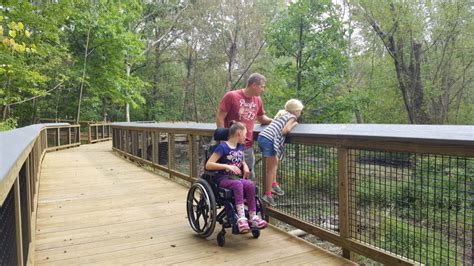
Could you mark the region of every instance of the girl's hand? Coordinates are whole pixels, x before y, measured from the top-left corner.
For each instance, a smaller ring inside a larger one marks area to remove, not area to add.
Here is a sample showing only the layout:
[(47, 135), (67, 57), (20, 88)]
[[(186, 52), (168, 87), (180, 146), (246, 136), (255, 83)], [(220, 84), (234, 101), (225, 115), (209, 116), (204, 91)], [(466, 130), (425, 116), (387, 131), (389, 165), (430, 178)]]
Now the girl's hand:
[(243, 176), (244, 179), (248, 179), (248, 178), (250, 175), (250, 171), (247, 165), (245, 164), (243, 167), (243, 173), (244, 171)]
[(228, 165), (227, 169), (233, 173), (237, 175), (241, 175), (241, 171), (240, 168), (234, 165)]

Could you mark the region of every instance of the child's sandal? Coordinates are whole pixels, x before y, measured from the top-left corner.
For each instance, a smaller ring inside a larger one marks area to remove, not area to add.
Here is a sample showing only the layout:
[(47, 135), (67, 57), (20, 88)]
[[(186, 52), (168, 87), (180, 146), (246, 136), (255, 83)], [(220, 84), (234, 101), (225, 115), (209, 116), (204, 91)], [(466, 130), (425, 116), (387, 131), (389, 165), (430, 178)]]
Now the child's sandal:
[(267, 221), (266, 221), (262, 219), (258, 216), (254, 216), (252, 219), (252, 227), (256, 227), (257, 228), (262, 229), (266, 228), (268, 224)]
[(237, 221), (238, 228), (240, 233), (243, 234), (250, 232), (250, 229), (247, 218), (243, 217), (239, 217)]

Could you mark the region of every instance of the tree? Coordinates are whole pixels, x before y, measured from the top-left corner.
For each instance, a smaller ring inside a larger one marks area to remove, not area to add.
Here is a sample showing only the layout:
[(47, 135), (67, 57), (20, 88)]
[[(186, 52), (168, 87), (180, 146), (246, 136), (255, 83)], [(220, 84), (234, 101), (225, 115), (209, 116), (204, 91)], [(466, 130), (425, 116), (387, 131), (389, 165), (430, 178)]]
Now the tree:
[[(76, 3), (75, 7), (77, 11), (68, 22), (68, 34), (70, 49), (77, 60), (74, 66), (79, 83), (79, 97), (77, 121), (81, 115), (80, 110), (83, 88), (88, 90), (86, 94), (90, 103), (100, 105), (108, 102), (119, 103), (143, 103), (143, 99), (140, 94), (145, 85), (140, 79), (126, 73), (127, 64), (132, 63), (139, 58), (143, 46), (139, 35), (129, 31), (128, 25), (131, 20), (135, 20), (141, 13), (141, 5), (132, 1), (118, 4), (102, 1), (95, 3)], [(106, 108), (102, 106), (102, 116), (105, 116)], [(95, 113), (100, 111), (94, 108)]]
[(342, 27), (334, 6), (330, 0), (326, 1), (299, 1), (290, 5), (287, 12), (283, 12), (271, 26), (267, 38), (270, 47), (270, 51), (278, 60), (278, 72), (285, 78), (288, 88), (286, 95), (290, 97), (295, 97), (300, 99), (305, 103), (307, 112), (312, 113), (312, 117), (320, 110), (324, 110), (323, 102), (328, 100), (329, 93), (333, 95), (338, 92), (330, 90), (341, 80), (345, 61), (343, 54), (344, 45)]
[(468, 1), (443, 2), (391, 2), (355, 1), (354, 5), (383, 44), (393, 61), (395, 73), (398, 81), (398, 88), (402, 96), (409, 122), (417, 124), (434, 123), (448, 123), (452, 108), (459, 110), (461, 95), (473, 93), (466, 91), (472, 81), (472, 75), (469, 75), (469, 71), (472, 67), (472, 50), (467, 49), (471, 38), (462, 30), (472, 28), (473, 22)]
[(20, 124), (30, 123), (34, 122), (37, 108), (37, 103), (55, 90), (63, 89), (62, 85), (67, 78), (63, 62), (69, 60), (69, 55), (60, 41), (62, 35), (61, 26), (69, 13), (68, 0), (57, 4), (47, 3), (40, 5), (35, 5), (28, 2), (4, 1), (0, 9), (2, 19), (0, 23), (1, 27), (0, 61), (2, 65), (0, 69), (0, 82), (2, 86), (0, 90), (1, 98), (0, 108), (2, 112), (2, 119), (9, 117), (13, 119), (19, 119)]

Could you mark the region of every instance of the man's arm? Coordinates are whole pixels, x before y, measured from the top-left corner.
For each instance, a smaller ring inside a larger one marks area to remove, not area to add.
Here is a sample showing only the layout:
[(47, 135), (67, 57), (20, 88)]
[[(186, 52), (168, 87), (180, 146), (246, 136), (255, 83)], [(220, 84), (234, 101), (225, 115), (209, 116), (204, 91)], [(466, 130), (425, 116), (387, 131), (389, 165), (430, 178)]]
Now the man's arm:
[(216, 118), (216, 124), (217, 128), (224, 128), (224, 122), (226, 115), (227, 117), (227, 112), (222, 111), (219, 107), (219, 110), (217, 111)]
[(268, 124), (272, 122), (272, 119), (267, 116), (265, 114), (261, 116), (257, 116), (257, 121), (261, 122), (259, 123), (263, 125), (264, 125)]

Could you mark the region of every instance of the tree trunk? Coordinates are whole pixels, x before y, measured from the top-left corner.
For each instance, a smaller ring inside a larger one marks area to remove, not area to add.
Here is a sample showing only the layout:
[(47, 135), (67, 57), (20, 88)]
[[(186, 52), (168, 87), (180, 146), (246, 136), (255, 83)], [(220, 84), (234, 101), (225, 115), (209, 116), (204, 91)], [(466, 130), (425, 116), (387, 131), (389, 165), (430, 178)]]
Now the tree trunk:
[(410, 70), (411, 83), (411, 87), (413, 91), (413, 106), (415, 117), (415, 124), (428, 124), (431, 122), (429, 117), (425, 110), (424, 97), (424, 93), (423, 86), (421, 78), (421, 72), (420, 68), (421, 62), (421, 44), (417, 42), (413, 41), (412, 42), (413, 57), (412, 60)]
[(187, 46), (187, 57), (185, 61), (186, 73), (185, 85), (184, 92), (184, 97), (183, 112), (182, 117), (183, 121), (193, 121), (193, 94), (192, 90), (193, 90), (191, 78), (192, 78), (193, 63), (193, 56), (194, 50), (192, 46), (192, 42), (191, 45), (188, 41)]
[(233, 35), (232, 32), (229, 32), (230, 36), (230, 45), (228, 53), (227, 52), (228, 58), (227, 81), (226, 90), (227, 91), (233, 90), (232, 89), (232, 84), (233, 86), (232, 79), (232, 73), (233, 63), (235, 59), (235, 57), (237, 53), (237, 40), (238, 30), (236, 29)]
[[(130, 105), (128, 101), (128, 100), (127, 98), (126, 107), (125, 105), (126, 117), (126, 122), (130, 122)], [(125, 66), (126, 64), (126, 71), (127, 77), (130, 76), (131, 68), (130, 64), (126, 63)]]
[(33, 111), (31, 120), (31, 124), (36, 124), (37, 116), (37, 103), (36, 99), (33, 99)]
[(87, 34), (86, 45), (84, 55), (84, 60), (82, 78), (80, 88), (80, 92), (79, 96), (77, 113), (76, 124), (79, 124), (80, 119), (81, 103), (83, 94), (84, 82), (86, 75), (86, 71), (88, 52), (88, 48), (90, 37), (90, 33), (91, 29), (89, 26)]
[(107, 120), (107, 101), (105, 97), (103, 98), (102, 99), (102, 111), (103, 121), (106, 122)]
[(302, 72), (301, 74), (302, 68), (302, 54), (304, 46), (303, 34), (304, 34), (303, 30), (304, 26), (303, 23), (303, 19), (300, 19), (299, 37), (299, 41), (298, 43), (299, 45), (298, 52), (296, 60), (297, 70), (297, 75), (296, 79), (297, 81), (296, 92), (296, 96), (297, 98), (301, 98), (300, 91), (301, 93), (302, 85)]
[[(383, 32), (376, 21), (365, 12), (365, 17), (375, 32), (383, 42), (385, 47), (393, 59), (394, 63), (400, 90), (408, 116), (408, 118), (411, 124), (427, 124), (431, 122), (431, 120), (425, 110), (424, 95), (420, 72), (421, 60), (421, 44), (412, 39), (411, 42), (409, 67), (407, 67), (404, 58), (404, 41), (401, 36), (396, 40), (394, 35), (399, 25), (395, 22), (390, 32)], [(392, 7), (392, 14), (396, 16)]]

